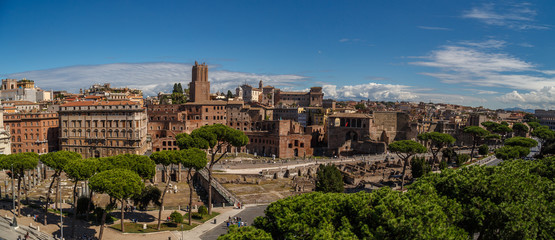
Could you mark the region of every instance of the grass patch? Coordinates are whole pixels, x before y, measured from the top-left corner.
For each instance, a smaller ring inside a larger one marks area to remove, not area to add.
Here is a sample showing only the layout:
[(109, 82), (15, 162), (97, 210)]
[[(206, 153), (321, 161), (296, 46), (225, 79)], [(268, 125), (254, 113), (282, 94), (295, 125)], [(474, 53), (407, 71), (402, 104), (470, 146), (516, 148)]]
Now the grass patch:
[[(50, 209), (49, 207), (48, 211), (56, 214), (60, 214), (60, 211), (56, 209)], [(66, 217), (74, 215), (72, 213), (65, 211), (63, 213), (62, 211), (62, 215)]]
[[(166, 223), (162, 223), (161, 225), (161, 229), (157, 231), (157, 224), (147, 224), (147, 229), (143, 229), (143, 224), (128, 222), (124, 222), (125, 228), (125, 232), (128, 233), (146, 233), (164, 231), (181, 231), (181, 225), (183, 225), (183, 230), (186, 231), (198, 226), (198, 224), (195, 224), (189, 225), (185, 223), (184, 224)], [(121, 231), (121, 223), (116, 223), (118, 224), (111, 225), (110, 228), (117, 229), (115, 230)]]
[[(204, 215), (202, 218), (202, 219), (195, 218), (195, 214), (193, 212), (192, 220), (198, 221), (203, 223), (219, 215), (220, 214), (219, 212), (215, 212), (213, 211), (211, 215)], [(189, 217), (189, 213), (187, 213), (183, 215), (184, 221), (187, 221)]]

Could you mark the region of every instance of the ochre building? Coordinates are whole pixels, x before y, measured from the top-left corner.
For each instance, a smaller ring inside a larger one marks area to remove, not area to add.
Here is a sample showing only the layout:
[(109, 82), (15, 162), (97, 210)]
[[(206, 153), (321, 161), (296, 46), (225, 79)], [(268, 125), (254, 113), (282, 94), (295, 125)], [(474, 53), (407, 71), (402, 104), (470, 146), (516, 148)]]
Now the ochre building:
[(60, 133), (60, 144), (61, 150), (66, 150), (80, 153), (84, 158), (93, 157), (103, 157), (127, 153), (142, 155), (147, 151), (147, 116), (146, 109), (137, 102), (127, 101), (83, 101), (81, 102), (72, 102), (61, 105), (59, 111)]

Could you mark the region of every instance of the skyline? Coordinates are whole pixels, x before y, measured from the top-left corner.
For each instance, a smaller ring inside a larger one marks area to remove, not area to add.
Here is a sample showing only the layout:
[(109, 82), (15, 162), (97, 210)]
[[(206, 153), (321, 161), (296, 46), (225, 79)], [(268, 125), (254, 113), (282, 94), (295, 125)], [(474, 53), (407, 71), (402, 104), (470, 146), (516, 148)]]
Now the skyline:
[(260, 81), (287, 90), (303, 90), (313, 86), (322, 86), (326, 97), (344, 100), (405, 101), (428, 101), (487, 107), (492, 109), (513, 107), (555, 109), (555, 72), (554, 47), (549, 40), (555, 39), (553, 22), (554, 3), (538, 1), (525, 2), (485, 1), (459, 2), (427, 1), (423, 4), (411, 1), (389, 2), (298, 2), (294, 1), (272, 2), (245, 1), (238, 4), (222, 1), (204, 5), (197, 2), (102, 1), (88, 2), (57, 1), (53, 3), (38, 1), (1, 1), (0, 9), (0, 52), (4, 53), (0, 63), (0, 78), (32, 79), (43, 89), (78, 91), (95, 83), (111, 82), (113, 86), (140, 88), (149, 96), (161, 91), (169, 91), (175, 82), (189, 83), (192, 64), (195, 60), (208, 63), (212, 92), (232, 90), (242, 83), (256, 84)]

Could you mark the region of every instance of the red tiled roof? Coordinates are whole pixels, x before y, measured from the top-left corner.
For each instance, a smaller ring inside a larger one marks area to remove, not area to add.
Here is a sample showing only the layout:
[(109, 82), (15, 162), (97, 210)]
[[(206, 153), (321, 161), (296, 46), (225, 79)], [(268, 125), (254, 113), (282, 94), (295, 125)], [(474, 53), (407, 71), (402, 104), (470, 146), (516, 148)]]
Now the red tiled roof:
[(83, 106), (108, 106), (127, 105), (139, 105), (139, 103), (131, 101), (77, 101), (75, 102), (70, 102), (62, 105), (59, 107), (64, 107)]

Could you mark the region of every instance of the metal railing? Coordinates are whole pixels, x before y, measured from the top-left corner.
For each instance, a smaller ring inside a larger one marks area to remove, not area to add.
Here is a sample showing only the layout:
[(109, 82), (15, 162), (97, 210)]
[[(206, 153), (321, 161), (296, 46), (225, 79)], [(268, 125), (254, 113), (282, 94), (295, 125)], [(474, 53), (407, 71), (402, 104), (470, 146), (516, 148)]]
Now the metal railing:
[[(239, 202), (239, 199), (232, 193), (223, 186), (215, 179), (213, 177), (211, 184), (214, 189), (230, 204), (234, 205), (235, 203)], [(208, 170), (205, 168), (197, 172), (201, 175), (201, 177), (205, 179), (205, 181), (209, 182), (209, 179)]]

